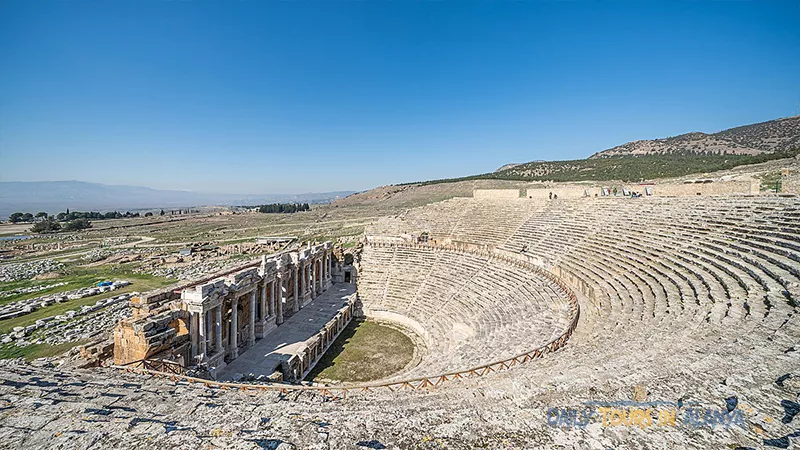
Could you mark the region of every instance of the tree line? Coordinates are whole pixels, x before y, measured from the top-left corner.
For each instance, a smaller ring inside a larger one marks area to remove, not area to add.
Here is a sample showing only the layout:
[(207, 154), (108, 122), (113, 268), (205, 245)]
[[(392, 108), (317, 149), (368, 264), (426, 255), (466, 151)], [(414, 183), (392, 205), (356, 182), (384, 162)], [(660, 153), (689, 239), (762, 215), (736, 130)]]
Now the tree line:
[(255, 208), (261, 213), (292, 213), (304, 211), (309, 211), (310, 207), (308, 203), (298, 204), (300, 203), (273, 203), (275, 204), (257, 205)]
[(158, 213), (149, 212), (142, 214), (138, 212), (132, 213), (128, 211), (122, 213), (118, 211), (104, 212), (106, 213), (90, 211), (85, 212), (77, 211), (70, 211), (68, 208), (65, 212), (61, 212), (53, 216), (49, 215), (45, 212), (39, 212), (35, 214), (27, 212), (15, 212), (9, 216), (9, 222), (14, 223), (31, 223), (43, 221), (50, 219), (61, 222), (66, 222), (78, 219), (100, 220), (145, 217), (151, 217), (157, 214), (160, 216), (171, 215), (180, 215), (198, 212), (197, 210), (188, 209), (184, 210), (172, 210), (166, 211), (162, 209)]
[(44, 220), (35, 223), (31, 229), (32, 232), (39, 233), (49, 233), (77, 231), (93, 227), (91, 223), (87, 218), (78, 218), (70, 221), (60, 222), (56, 221), (52, 216), (50, 216)]
[[(14, 223), (27, 223), (51, 220), (62, 222), (72, 221), (78, 219), (83, 219), (100, 220), (121, 218), (140, 217), (140, 213), (133, 213), (129, 212), (121, 213), (117, 211), (104, 213), (91, 211), (87, 212), (71, 211), (68, 208), (65, 212), (61, 212), (54, 216), (50, 215), (45, 212), (39, 212), (35, 214), (30, 213), (16, 212), (9, 216), (9, 222)], [(152, 213), (146, 213), (145, 216), (152, 216)]]

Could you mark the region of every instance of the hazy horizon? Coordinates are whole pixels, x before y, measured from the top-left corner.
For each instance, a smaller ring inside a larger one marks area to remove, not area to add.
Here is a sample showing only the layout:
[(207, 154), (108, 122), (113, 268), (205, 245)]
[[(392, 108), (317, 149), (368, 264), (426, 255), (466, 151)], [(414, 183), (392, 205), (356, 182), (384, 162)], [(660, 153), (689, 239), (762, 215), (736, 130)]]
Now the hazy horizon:
[(139, 185), (115, 183), (103, 183), (91, 181), (70, 179), (61, 179), (59, 180), (0, 180), (0, 184), (5, 183), (84, 183), (100, 185), (110, 187), (128, 187), (143, 188), (161, 191), (169, 191), (204, 194), (244, 195), (296, 195), (317, 194), (343, 192), (358, 192), (358, 190), (348, 189), (326, 191), (288, 192), (225, 192), (212, 189), (214, 188), (202, 189), (166, 189), (156, 188), (140, 184)]

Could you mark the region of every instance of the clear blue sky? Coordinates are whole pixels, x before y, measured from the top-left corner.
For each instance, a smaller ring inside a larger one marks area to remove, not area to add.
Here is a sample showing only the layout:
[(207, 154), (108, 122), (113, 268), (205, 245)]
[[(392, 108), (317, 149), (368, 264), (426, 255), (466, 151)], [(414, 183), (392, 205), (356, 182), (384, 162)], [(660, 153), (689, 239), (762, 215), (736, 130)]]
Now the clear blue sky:
[(387, 1), (76, 1), (0, 0), (0, 181), (70, 179), (161, 188), (243, 193), (281, 193), (365, 189), (383, 184), (484, 173), (508, 162), (578, 158), (630, 140), (661, 137), (697, 130), (711, 132), (734, 126), (800, 114), (800, 1), (631, 2)]

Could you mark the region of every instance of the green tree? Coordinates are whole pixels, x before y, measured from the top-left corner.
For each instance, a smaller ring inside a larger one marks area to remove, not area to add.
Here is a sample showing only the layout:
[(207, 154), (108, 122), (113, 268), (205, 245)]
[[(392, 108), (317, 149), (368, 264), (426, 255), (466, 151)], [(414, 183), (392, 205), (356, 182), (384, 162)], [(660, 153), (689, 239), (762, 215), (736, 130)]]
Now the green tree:
[(21, 222), (24, 215), (24, 213), (20, 212), (15, 212), (9, 216), (9, 221), (13, 223), (17, 223)]
[(66, 223), (63, 228), (64, 231), (77, 231), (88, 228), (93, 227), (91, 223), (88, 219), (84, 218), (78, 218)]
[(60, 224), (54, 220), (50, 218), (46, 218), (46, 219), (36, 223), (31, 229), (32, 232), (39, 233), (49, 233), (58, 232), (61, 228)]

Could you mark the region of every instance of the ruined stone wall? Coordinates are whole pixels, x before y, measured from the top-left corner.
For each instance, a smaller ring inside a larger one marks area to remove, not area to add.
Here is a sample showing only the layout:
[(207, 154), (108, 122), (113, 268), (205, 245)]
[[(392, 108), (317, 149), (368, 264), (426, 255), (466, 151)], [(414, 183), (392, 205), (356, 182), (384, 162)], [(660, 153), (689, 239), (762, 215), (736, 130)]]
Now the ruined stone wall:
[[(236, 359), (241, 342), (249, 347), (269, 329), (270, 320), (273, 328), (283, 323), (284, 319), (304, 306), (302, 304), (328, 288), (331, 278), (328, 265), (332, 244), (328, 242), (312, 247), (279, 254), (270, 258), (262, 257), (260, 262), (252, 262), (211, 275), (205, 279), (174, 286), (132, 298), (133, 317), (120, 321), (115, 329), (113, 356), (115, 365), (123, 365), (149, 359), (170, 359), (185, 367), (205, 358), (215, 357)], [(230, 334), (225, 325), (230, 319), (235, 334)], [(207, 351), (212, 345), (212, 336), (216, 355), (209, 355)], [(226, 317), (228, 299), (232, 308), (230, 317)], [(102, 354), (99, 349), (90, 355)]]
[(702, 195), (706, 196), (723, 195), (755, 195), (759, 194), (759, 181), (716, 181), (711, 183), (692, 183), (656, 184), (654, 187), (654, 195), (663, 196), (687, 196)]
[(784, 177), (781, 182), (781, 192), (784, 193), (800, 194), (800, 177)]
[(520, 197), (520, 193), (519, 189), (475, 189), (473, 192), (473, 197), (483, 199), (516, 199)]
[(121, 321), (114, 331), (114, 361), (117, 366), (148, 358), (181, 344), (188, 339), (188, 330), (185, 320), (186, 312), (179, 310), (172, 310), (163, 312), (154, 316), (128, 319)]
[[(708, 183), (657, 183), (652, 186), (654, 196), (694, 196), (699, 194), (707, 196), (726, 195), (759, 195), (759, 182), (746, 180), (744, 181), (716, 181)], [(566, 198), (580, 198), (585, 197), (587, 192), (589, 197), (601, 196), (601, 189), (605, 187), (612, 189), (617, 188), (618, 196), (622, 196), (622, 188), (645, 195), (645, 186), (635, 183), (601, 183), (593, 186), (583, 185), (556, 185), (540, 188), (530, 188), (526, 190), (526, 198), (537, 199), (549, 199), (551, 193), (557, 195), (559, 199)]]
[(534, 199), (549, 199), (550, 193), (552, 193), (558, 196), (558, 198), (580, 198), (584, 197), (587, 190), (592, 197), (596, 194), (600, 195), (600, 187), (588, 186), (564, 185), (558, 185), (548, 188), (531, 188), (526, 190), (526, 197)]
[(133, 297), (129, 300), (133, 311), (133, 318), (136, 319), (148, 316), (171, 301), (179, 299), (180, 295), (174, 292), (175, 287), (173, 286), (151, 292), (144, 295)]

